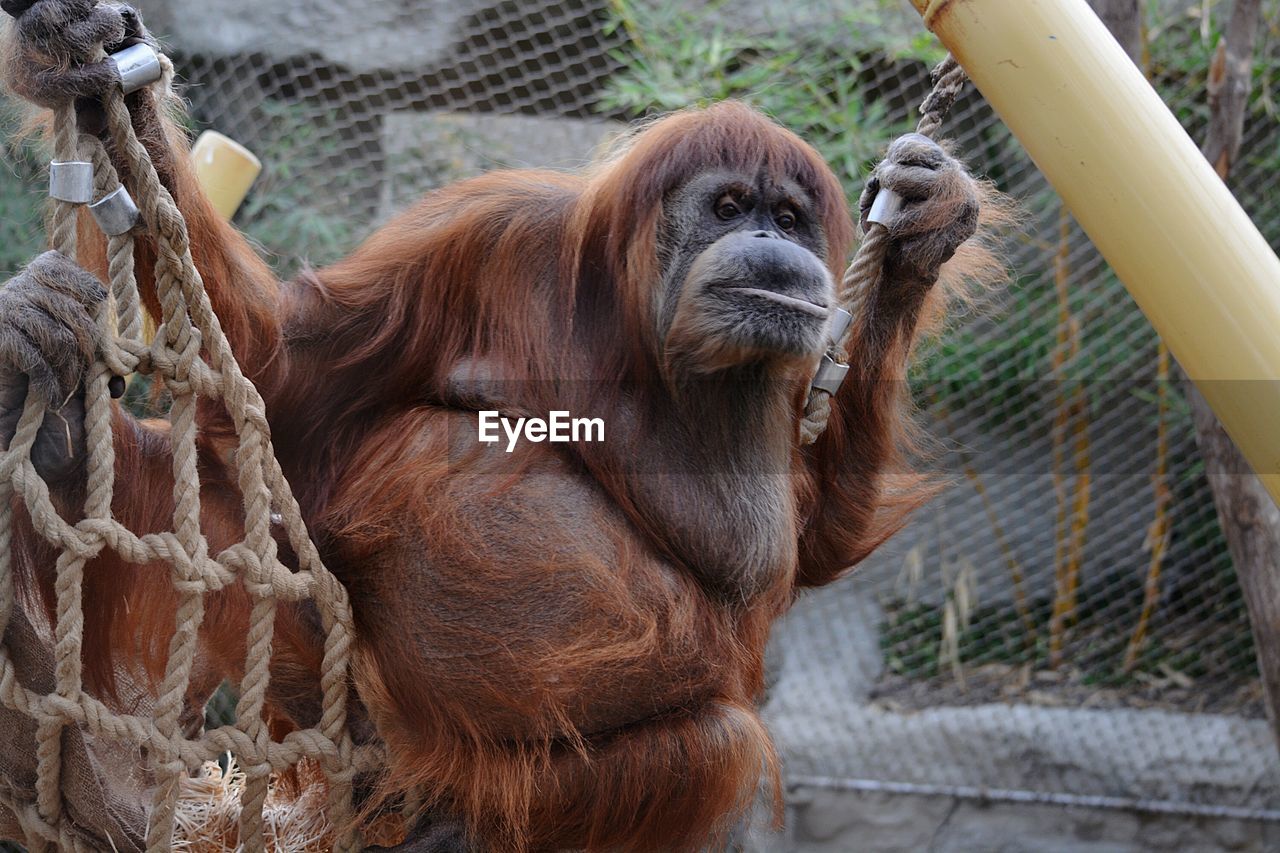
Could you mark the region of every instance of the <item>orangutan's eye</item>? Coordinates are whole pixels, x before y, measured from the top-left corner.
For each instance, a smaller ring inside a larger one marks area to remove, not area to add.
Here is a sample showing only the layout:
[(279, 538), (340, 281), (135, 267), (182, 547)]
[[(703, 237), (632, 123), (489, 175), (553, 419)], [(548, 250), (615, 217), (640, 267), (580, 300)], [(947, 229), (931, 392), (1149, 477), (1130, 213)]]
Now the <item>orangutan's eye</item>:
[(730, 195), (724, 195), (717, 200), (714, 207), (715, 213), (721, 220), (729, 221), (737, 218), (743, 214), (743, 210), (740, 204)]
[(797, 219), (791, 210), (787, 208), (783, 208), (775, 215), (775, 222), (779, 228), (786, 232), (790, 232), (796, 227)]

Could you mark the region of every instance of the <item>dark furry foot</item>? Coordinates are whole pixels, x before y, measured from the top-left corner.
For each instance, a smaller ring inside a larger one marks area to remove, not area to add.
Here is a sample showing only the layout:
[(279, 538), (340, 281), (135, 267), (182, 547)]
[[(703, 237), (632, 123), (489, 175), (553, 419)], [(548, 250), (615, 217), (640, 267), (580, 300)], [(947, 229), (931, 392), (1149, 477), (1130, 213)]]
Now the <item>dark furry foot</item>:
[(484, 853), (468, 840), (461, 822), (430, 814), (422, 817), (409, 833), (403, 842), (393, 847), (368, 847), (367, 851), (384, 851), (388, 853)]

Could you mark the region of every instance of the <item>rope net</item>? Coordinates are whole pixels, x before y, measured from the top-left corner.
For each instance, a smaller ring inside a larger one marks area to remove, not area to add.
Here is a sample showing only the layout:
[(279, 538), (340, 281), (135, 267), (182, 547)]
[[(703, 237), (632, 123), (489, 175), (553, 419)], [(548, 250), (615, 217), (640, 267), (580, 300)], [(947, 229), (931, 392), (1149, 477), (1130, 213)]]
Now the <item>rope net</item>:
[[(123, 94), (116, 90), (104, 103), (109, 132), (130, 177), (127, 188), (142, 215), (132, 232), (108, 237), (110, 291), (98, 310), (99, 350), (85, 381), (86, 493), (80, 521), (60, 516), (30, 456), (45, 415), (59, 404), (30, 392), (9, 448), (0, 455), (0, 698), (4, 707), (35, 720), (37, 766), (34, 792), (0, 788), (0, 802), (14, 813), (31, 849), (99, 850), (103, 841), (69, 819), (62, 785), (67, 729), (140, 747), (155, 781), (147, 823), (145, 849), (157, 853), (171, 849), (180, 784), (190, 772), (230, 751), (245, 775), (238, 832), (243, 850), (264, 850), (263, 808), (271, 776), (310, 757), (324, 770), (329, 786), (328, 817), (341, 832), (334, 849), (360, 849), (353, 818), (353, 778), (380, 763), (377, 747), (354, 747), (346, 719), (353, 620), (345, 589), (323, 564), (273, 452), (262, 398), (236, 362), (192, 260), (185, 221), (133, 130)], [(108, 548), (132, 564), (166, 564), (179, 601), (166, 667), (146, 716), (117, 713), (84, 690), (82, 676), (83, 610), (81, 592), (86, 564)], [(175, 507), (171, 532), (137, 536), (112, 516), (115, 468), (110, 381), (133, 372), (161, 377), (172, 396), (170, 439)], [(179, 724), (195, 659), (206, 594), (240, 582), (253, 600), (236, 722), (186, 738)], [(274, 741), (263, 718), (277, 602), (313, 599), (326, 635), (322, 668), (323, 713), (317, 725)], [(12, 546), (15, 502), (24, 504), (35, 532), (60, 550), (55, 569), (56, 615), (52, 629), (53, 689), (45, 693), (23, 685), (15, 658), (23, 653), (7, 628), (25, 618), (16, 600)], [(214, 555), (201, 531), (196, 398), (222, 402), (239, 436), (234, 463), (243, 500), (244, 539)], [(74, 109), (69, 105), (54, 113), (55, 160), (93, 163), (95, 202), (117, 190), (122, 183), (100, 139), (77, 131)], [(142, 343), (140, 303), (133, 258), (135, 233), (152, 236), (157, 247), (156, 286), (163, 313), (152, 344)], [(51, 239), (57, 256), (43, 256), (33, 266), (76, 259), (78, 205), (55, 201)], [(298, 559), (296, 572), (281, 563), (271, 529), (273, 512)], [(170, 86), (172, 68), (162, 56), (164, 88)]]

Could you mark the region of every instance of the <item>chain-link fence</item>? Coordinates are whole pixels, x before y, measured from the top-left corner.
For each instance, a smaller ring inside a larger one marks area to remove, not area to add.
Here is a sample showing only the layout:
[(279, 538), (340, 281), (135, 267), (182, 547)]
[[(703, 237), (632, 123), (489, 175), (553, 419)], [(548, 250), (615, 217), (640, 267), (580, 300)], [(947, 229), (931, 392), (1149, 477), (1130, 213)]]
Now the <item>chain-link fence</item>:
[[(1013, 281), (963, 316), (926, 354), (916, 373), (917, 398), (951, 486), (852, 577), (807, 599), (780, 629), (770, 714), (794, 779), (928, 791), (1021, 792), (1049, 800), (1141, 801), (1154, 807), (1280, 817), (1280, 772), (1269, 740), (1247, 617), (1199, 459), (1188, 409), (1156, 335), (1036, 168), (979, 95), (959, 101), (944, 131), (967, 161), (1021, 204), (1021, 227), (1007, 242)], [(650, 0), (371, 0), (357, 8), (332, 0), (176, 0), (141, 2), (152, 29), (164, 37), (186, 83), (194, 130), (212, 126), (256, 150), (267, 169), (237, 220), (285, 271), (339, 257), (376, 223), (424, 190), (497, 165), (579, 166), (622, 121), (708, 98), (747, 97), (820, 147), (855, 197), (869, 165), (889, 140), (909, 127), (940, 50), (911, 10), (884, 0), (663, 4)], [(1145, 64), (1155, 85), (1196, 140), (1207, 126), (1206, 76), (1228, 3), (1164, 0), (1147, 5)], [(1272, 245), (1280, 248), (1280, 128), (1273, 99), (1280, 73), (1280, 23), (1269, 1), (1242, 150), (1232, 185)], [(0, 173), (0, 269), (14, 270), (39, 246), (37, 158), (14, 143)]]

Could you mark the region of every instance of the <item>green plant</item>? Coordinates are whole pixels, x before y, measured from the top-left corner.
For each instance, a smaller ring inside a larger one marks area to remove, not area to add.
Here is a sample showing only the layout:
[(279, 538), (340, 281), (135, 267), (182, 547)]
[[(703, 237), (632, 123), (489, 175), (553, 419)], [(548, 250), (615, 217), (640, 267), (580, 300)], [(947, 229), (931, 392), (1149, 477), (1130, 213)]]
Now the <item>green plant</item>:
[(6, 278), (24, 264), (45, 245), (43, 218), (46, 196), (41, 180), (43, 166), (32, 145), (18, 135), (22, 115), (17, 104), (0, 98), (0, 277)]
[(892, 4), (881, 4), (848, 13), (818, 36), (749, 35), (731, 32), (716, 21), (716, 13), (725, 3), (712, 3), (694, 10), (683, 5), (614, 0), (612, 27), (626, 29), (628, 44), (614, 54), (624, 68), (611, 78), (601, 98), (601, 109), (627, 117), (637, 117), (727, 98), (748, 101), (813, 144), (841, 178), (852, 200), (864, 174), (892, 138), (912, 128), (912, 117), (902, 110), (893, 111), (885, 99), (867, 98), (866, 77), (872, 61), (930, 62), (941, 55), (932, 37), (916, 32), (911, 38), (850, 46), (846, 33), (878, 31), (868, 24)]

